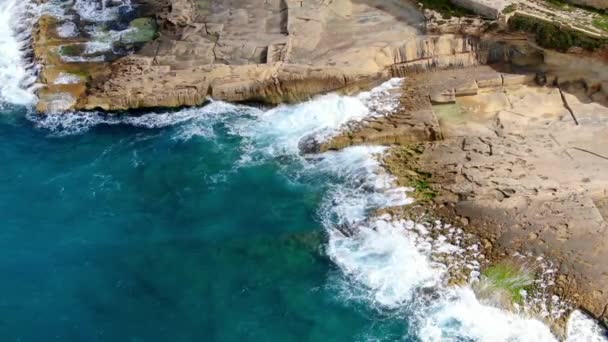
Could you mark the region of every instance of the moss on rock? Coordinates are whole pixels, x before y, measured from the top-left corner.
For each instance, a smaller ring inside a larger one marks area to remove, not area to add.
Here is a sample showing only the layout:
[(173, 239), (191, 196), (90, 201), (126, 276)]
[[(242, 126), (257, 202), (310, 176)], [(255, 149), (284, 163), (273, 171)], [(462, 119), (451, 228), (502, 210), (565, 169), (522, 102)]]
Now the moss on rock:
[(386, 169), (393, 175), (397, 177), (397, 183), (401, 186), (409, 187), (414, 189), (413, 195), (419, 203), (433, 200), (438, 194), (433, 187), (431, 181), (432, 175), (417, 169), (416, 162), (417, 158), (423, 151), (423, 147), (419, 145), (413, 145), (411, 146), (404, 146), (394, 147), (389, 155), (384, 159), (383, 163)]
[(603, 30), (608, 31), (608, 15), (603, 15), (597, 18), (592, 21), (592, 24), (596, 27)]
[(502, 10), (503, 15), (504, 14), (508, 14), (514, 12), (516, 9), (517, 11), (517, 4), (511, 4), (507, 6)]
[(64, 45), (60, 46), (58, 51), (60, 55), (65, 56), (79, 56), (83, 54), (85, 50), (85, 48), (83, 44), (67, 44), (69, 45)]

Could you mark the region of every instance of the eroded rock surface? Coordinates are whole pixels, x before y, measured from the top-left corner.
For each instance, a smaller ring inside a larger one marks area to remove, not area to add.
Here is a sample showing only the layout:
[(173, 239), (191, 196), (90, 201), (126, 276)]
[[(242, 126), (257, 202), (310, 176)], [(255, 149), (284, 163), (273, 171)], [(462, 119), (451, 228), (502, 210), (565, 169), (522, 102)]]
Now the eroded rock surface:
[(328, 1), (257, 0), (251, 1), (181, 0), (168, 3), (159, 16), (161, 36), (137, 53), (114, 64), (108, 81), (93, 82), (90, 95), (82, 104), (83, 108), (123, 109), (141, 107), (194, 105), (202, 103), (207, 96), (228, 101), (261, 101), (275, 103), (301, 100), (312, 94), (333, 90), (383, 77), (384, 67), (395, 63), (401, 45), (420, 36), (424, 17), (408, 3), (365, 0), (355, 1), (348, 0)]

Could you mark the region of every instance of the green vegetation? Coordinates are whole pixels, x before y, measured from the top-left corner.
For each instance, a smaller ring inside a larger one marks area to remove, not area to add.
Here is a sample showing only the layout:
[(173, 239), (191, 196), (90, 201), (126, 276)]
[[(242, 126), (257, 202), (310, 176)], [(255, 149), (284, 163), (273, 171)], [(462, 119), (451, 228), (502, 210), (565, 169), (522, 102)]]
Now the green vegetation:
[(138, 18), (130, 22), (130, 29), (121, 36), (121, 42), (128, 44), (143, 43), (150, 41), (156, 38), (157, 34), (157, 26), (156, 21), (152, 18)]
[(414, 188), (413, 195), (419, 202), (429, 201), (437, 197), (438, 193), (432, 186), (432, 174), (425, 172), (418, 169), (417, 159), (424, 150), (424, 145), (412, 145), (396, 147), (392, 149), (390, 154), (384, 159), (384, 165), (391, 174), (397, 177), (397, 182), (399, 186)]
[(578, 8), (579, 9), (595, 14), (596, 18), (592, 22), (593, 26), (600, 29), (608, 31), (608, 11), (588, 6), (574, 4), (570, 4), (562, 0), (544, 0), (548, 3), (553, 7), (562, 10), (571, 11)]
[(421, 0), (418, 2), (422, 3), (423, 7), (439, 12), (444, 18), (448, 19), (453, 16), (457, 17), (461, 17), (475, 15), (472, 11), (455, 5), (449, 0)]
[(563, 10), (571, 10), (571, 5), (567, 3), (563, 0), (546, 0), (547, 4), (548, 3), (553, 7)]
[[(429, 201), (433, 199), (437, 196), (437, 192), (432, 188), (431, 183), (432, 174), (418, 170), (407, 170), (407, 186), (413, 188), (415, 198), (419, 201)], [(404, 155), (409, 159), (414, 159), (423, 152), (420, 146), (415, 146), (407, 147), (405, 146), (401, 148)]]
[(429, 178), (432, 176), (428, 174), (419, 174), (421, 177), (413, 183), (414, 192), (415, 196), (418, 200), (432, 200), (437, 196), (437, 192), (433, 190), (429, 183)]
[(608, 15), (601, 15), (601, 16), (597, 18), (592, 21), (592, 24), (596, 27), (603, 30), (608, 31)]
[(593, 38), (581, 33), (561, 28), (556, 24), (522, 16), (514, 16), (509, 22), (509, 27), (511, 30), (528, 32), (535, 34), (536, 42), (543, 47), (560, 51), (566, 51), (572, 47), (580, 47), (589, 50), (594, 50), (606, 44), (606, 40), (602, 40)]
[(517, 4), (510, 4), (503, 9), (502, 13), (504, 14), (508, 14), (514, 12), (517, 8)]
[(512, 302), (515, 303), (522, 304), (524, 298), (523, 293), (533, 291), (535, 275), (533, 271), (527, 269), (525, 265), (519, 265), (513, 262), (503, 262), (486, 268), (482, 273), (484, 284), (492, 290), (503, 291), (508, 294)]

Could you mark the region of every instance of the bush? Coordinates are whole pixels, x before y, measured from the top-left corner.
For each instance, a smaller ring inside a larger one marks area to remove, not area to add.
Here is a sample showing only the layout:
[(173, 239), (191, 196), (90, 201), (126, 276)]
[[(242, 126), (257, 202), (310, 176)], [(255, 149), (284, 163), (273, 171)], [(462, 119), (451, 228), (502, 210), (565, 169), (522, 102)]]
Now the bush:
[(511, 4), (507, 6), (502, 10), (503, 15), (504, 14), (506, 14), (514, 12), (517, 8), (517, 5), (515, 4)]
[(455, 5), (449, 0), (420, 0), (419, 2), (423, 4), (423, 7), (439, 12), (444, 18), (448, 19), (453, 16), (457, 17), (461, 17), (475, 15), (472, 11)]
[(509, 26), (510, 30), (527, 32), (535, 34), (536, 41), (541, 47), (562, 51), (566, 51), (572, 47), (580, 47), (589, 50), (594, 50), (606, 44), (606, 40), (596, 39), (581, 33), (560, 28), (555, 24), (521, 16), (514, 16), (509, 22)]

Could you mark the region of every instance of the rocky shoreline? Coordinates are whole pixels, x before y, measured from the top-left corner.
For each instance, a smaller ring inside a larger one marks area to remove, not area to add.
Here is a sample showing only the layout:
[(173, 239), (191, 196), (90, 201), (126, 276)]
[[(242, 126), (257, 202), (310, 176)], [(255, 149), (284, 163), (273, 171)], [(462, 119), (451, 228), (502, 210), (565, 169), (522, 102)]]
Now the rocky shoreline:
[[(34, 57), (41, 66), (38, 110), (43, 113), (82, 110), (116, 111), (143, 108), (197, 106), (210, 98), (235, 102), (257, 101), (272, 104), (301, 101), (325, 92), (353, 93), (394, 77), (406, 77), (406, 83), (396, 95), (401, 103), (398, 110), (351, 126), (342, 134), (326, 142), (302, 141), (304, 153), (334, 150), (357, 144), (380, 144), (393, 146), (384, 162), (388, 171), (397, 177), (399, 184), (415, 188), (421, 205), (415, 208), (458, 226), (478, 238), (490, 266), (511, 258), (514, 253), (545, 257), (559, 268), (551, 291), (608, 325), (608, 242), (608, 172), (608, 108), (607, 32), (590, 24), (596, 15), (575, 11), (587, 27), (569, 27), (563, 23), (567, 10), (556, 9), (555, 20), (544, 16), (547, 9), (540, 1), (518, 7), (508, 1), (498, 3), (487, 12), (491, 18), (453, 17), (404, 1), (343, 0), (330, 1), (254, 0), (185, 0), (104, 1), (88, 12), (48, 0), (34, 34)], [(411, 215), (413, 208), (402, 208), (398, 215)], [(98, 21), (95, 15), (112, 14), (110, 19)]]
[[(383, 161), (386, 169), (397, 178), (397, 185), (413, 188), (418, 201), (415, 207), (392, 208), (389, 212), (396, 217), (439, 219), (475, 236), (485, 258), (481, 260), (482, 270), (512, 260), (514, 254), (527, 256), (533, 260), (540, 256), (556, 267), (550, 286), (542, 289), (552, 294), (544, 297), (550, 306), (553, 294), (607, 324), (608, 285), (608, 250), (605, 238), (607, 233), (608, 159), (602, 153), (608, 145), (608, 108), (594, 102), (582, 86), (570, 85), (570, 94), (555, 86), (555, 82), (546, 83), (546, 74), (513, 74), (484, 66), (422, 74), (407, 78), (400, 95), (401, 107), (394, 113), (364, 123), (323, 144), (316, 145), (318, 151), (333, 150), (356, 144), (378, 143), (393, 146)], [(565, 322), (551, 318), (548, 322), (559, 335)]]

